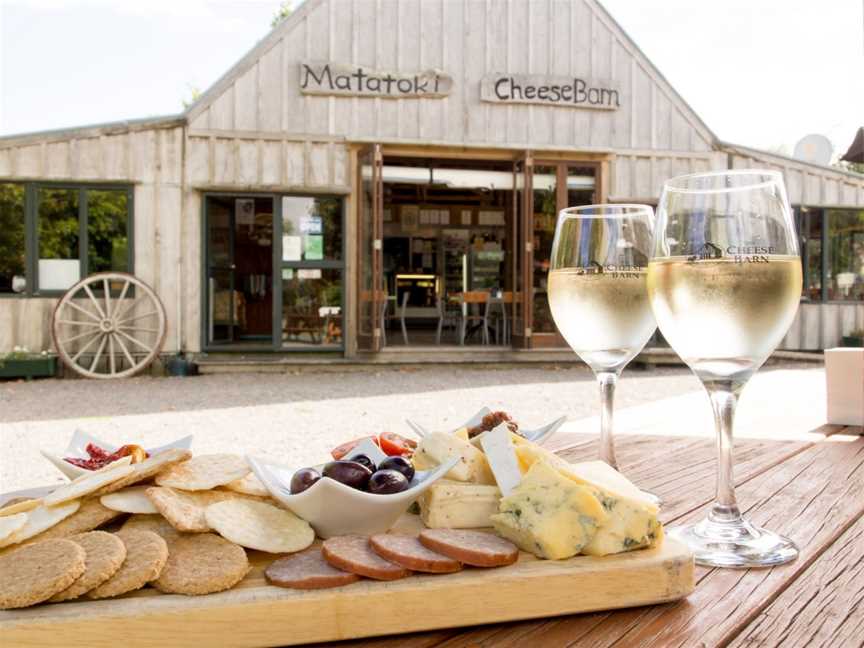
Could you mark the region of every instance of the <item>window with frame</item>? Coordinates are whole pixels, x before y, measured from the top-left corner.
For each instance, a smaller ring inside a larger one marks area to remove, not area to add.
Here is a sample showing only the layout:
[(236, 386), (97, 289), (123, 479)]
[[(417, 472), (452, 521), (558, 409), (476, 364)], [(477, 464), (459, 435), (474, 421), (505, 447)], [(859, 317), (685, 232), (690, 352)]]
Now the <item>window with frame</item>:
[(825, 213), (825, 221), (824, 225), (827, 229), (827, 246), (826, 251), (827, 273), (824, 279), (827, 285), (828, 299), (832, 301), (864, 301), (864, 209), (827, 209)]
[(37, 183), (0, 183), (0, 293), (36, 295), (65, 291), (80, 279), (94, 273), (108, 271), (131, 272), (133, 268), (131, 237), (132, 233), (132, 187), (76, 185)]
[(26, 228), (25, 189), (24, 184), (0, 183), (0, 293), (22, 293), (27, 289), (26, 275)]

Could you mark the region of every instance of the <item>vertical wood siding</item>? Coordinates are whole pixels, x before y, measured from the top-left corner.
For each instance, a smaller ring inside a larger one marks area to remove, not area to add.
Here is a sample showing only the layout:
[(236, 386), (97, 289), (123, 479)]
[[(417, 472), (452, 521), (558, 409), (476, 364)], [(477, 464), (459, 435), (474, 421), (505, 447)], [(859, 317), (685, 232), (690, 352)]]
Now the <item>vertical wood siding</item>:
[[(263, 131), (299, 135), (341, 135), (349, 139), (374, 137), (389, 141), (424, 141), (454, 144), (494, 144), (524, 147), (622, 148), (709, 151), (712, 137), (623, 34), (591, 0), (323, 0), (304, 12), (254, 61), (248, 62), (190, 123), (191, 130)], [(299, 89), (299, 61), (308, 59), (369, 66), (387, 71), (412, 72), (436, 67), (454, 75), (453, 91), (446, 99), (384, 99), (301, 95)], [(536, 105), (521, 106), (481, 103), (478, 84), (484, 75), (503, 72), (590, 77), (611, 80), (621, 89), (622, 107), (616, 111), (594, 111)]]
[[(134, 273), (153, 287), (164, 303), (168, 317), (168, 330), (164, 349), (169, 352), (178, 350), (177, 327), (178, 297), (182, 278), (177, 270), (186, 253), (181, 236), (181, 195), (183, 128), (175, 127), (134, 131), (116, 134), (97, 134), (58, 140), (46, 135), (44, 142), (17, 146), (0, 144), (0, 180), (33, 180), (85, 182), (119, 181), (134, 184)], [(0, 302), (0, 354), (19, 344), (34, 350), (51, 349), (50, 318), (57, 298), (1, 297)], [(193, 266), (197, 277), (199, 257), (186, 261)]]

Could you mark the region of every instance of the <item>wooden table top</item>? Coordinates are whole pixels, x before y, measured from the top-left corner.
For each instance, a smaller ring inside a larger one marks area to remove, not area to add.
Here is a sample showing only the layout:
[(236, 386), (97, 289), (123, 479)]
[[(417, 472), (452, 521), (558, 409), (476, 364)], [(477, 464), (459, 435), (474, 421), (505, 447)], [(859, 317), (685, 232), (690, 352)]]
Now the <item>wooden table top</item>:
[[(697, 567), (697, 588), (687, 599), (674, 603), (613, 611), (326, 644), (343, 648), (375, 647), (402, 648), (509, 646), (650, 648), (735, 646), (797, 646), (834, 648), (864, 646), (864, 437), (862, 428), (825, 425), (796, 440), (745, 438), (735, 442), (735, 477), (739, 505), (751, 521), (794, 539), (802, 553), (794, 563), (769, 569), (738, 570)], [(713, 441), (705, 436), (619, 436), (618, 457), (623, 472), (637, 484), (663, 497), (662, 521), (668, 526), (703, 518), (711, 504), (715, 485), (715, 450)], [(596, 458), (596, 440), (592, 435), (570, 434), (555, 439), (562, 455), (572, 461)]]

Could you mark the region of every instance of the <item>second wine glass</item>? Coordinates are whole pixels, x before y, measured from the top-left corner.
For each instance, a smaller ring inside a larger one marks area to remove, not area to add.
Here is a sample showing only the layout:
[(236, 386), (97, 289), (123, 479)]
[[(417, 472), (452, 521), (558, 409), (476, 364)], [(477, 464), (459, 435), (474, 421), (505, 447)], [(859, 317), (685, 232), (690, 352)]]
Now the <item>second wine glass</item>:
[(647, 293), (647, 267), (652, 245), (653, 211), (649, 205), (591, 205), (564, 209), (559, 213), (552, 250), (548, 287), (550, 308), (557, 327), (569, 345), (594, 372), (600, 387), (601, 408), (600, 458), (618, 470), (613, 439), (613, 403), (616, 384), (623, 369), (642, 349), (656, 328)]

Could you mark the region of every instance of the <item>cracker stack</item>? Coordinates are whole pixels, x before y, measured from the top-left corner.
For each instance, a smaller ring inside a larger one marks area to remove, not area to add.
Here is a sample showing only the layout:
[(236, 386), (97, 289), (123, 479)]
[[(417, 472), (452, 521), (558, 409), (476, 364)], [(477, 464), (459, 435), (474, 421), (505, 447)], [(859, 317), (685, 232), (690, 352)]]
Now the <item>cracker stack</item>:
[[(191, 595), (207, 594), (231, 588), (245, 577), (250, 568), (244, 547), (269, 552), (295, 552), (309, 547), (315, 535), (308, 523), (276, 505), (241, 456), (227, 454), (193, 455), (187, 450), (170, 449), (136, 464), (118, 463), (88, 474), (59, 487), (42, 500), (27, 500), (0, 510), (0, 609), (23, 607), (45, 602), (67, 601), (81, 598), (100, 599), (123, 595), (151, 584), (162, 592)], [(119, 529), (115, 517), (131, 514)], [(96, 531), (108, 523), (115, 529)]]

